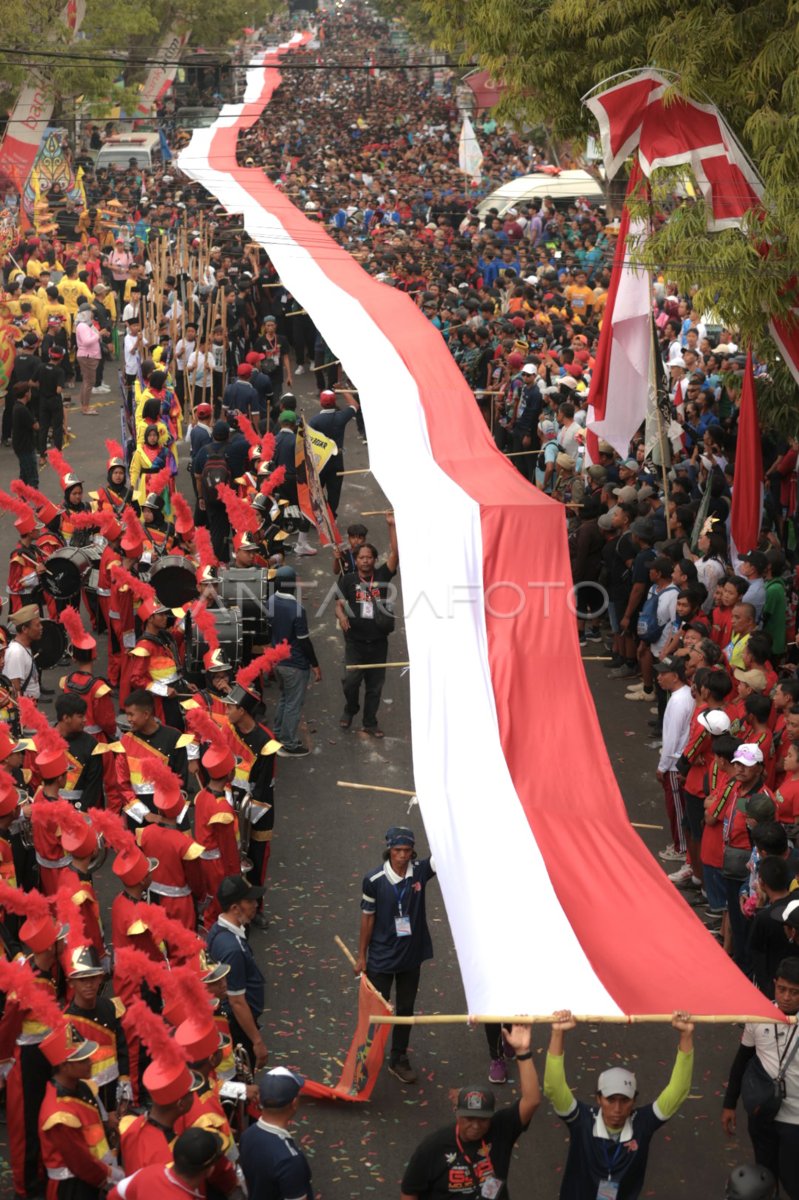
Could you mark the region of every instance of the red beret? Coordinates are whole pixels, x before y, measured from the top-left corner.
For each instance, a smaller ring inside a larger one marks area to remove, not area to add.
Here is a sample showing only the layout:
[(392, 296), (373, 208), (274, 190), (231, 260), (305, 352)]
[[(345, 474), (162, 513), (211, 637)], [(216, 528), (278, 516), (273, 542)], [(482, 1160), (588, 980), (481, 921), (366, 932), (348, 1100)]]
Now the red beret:
[(242, 378), (249, 379), (253, 370), (252, 364), (246, 362), (239, 364), (237, 371), (237, 377)]

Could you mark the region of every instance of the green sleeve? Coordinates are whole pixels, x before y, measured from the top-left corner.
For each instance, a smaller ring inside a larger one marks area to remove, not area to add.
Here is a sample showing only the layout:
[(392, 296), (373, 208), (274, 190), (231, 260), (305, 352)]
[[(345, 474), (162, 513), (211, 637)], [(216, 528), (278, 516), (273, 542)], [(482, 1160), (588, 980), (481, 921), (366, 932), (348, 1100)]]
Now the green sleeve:
[(655, 1102), (654, 1106), (657, 1116), (664, 1120), (670, 1119), (680, 1108), (688, 1096), (691, 1087), (694, 1056), (693, 1050), (688, 1053), (678, 1050), (670, 1080), (666, 1087), (660, 1094)]
[(545, 1065), (544, 1082), (544, 1093), (551, 1102), (555, 1111), (559, 1115), (564, 1116), (571, 1112), (575, 1103), (573, 1095), (566, 1082), (563, 1055), (554, 1055), (547, 1053)]

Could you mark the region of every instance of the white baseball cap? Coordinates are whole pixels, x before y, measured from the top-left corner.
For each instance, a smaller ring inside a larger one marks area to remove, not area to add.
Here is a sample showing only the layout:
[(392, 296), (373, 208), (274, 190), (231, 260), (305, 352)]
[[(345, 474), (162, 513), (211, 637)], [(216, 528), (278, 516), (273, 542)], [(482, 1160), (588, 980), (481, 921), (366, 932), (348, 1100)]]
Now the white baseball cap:
[(731, 761), (739, 763), (746, 766), (751, 766), (758, 765), (763, 763), (763, 755), (759, 745), (752, 743), (745, 743), (738, 747), (733, 756)]
[(722, 709), (709, 709), (704, 712), (700, 713), (697, 718), (699, 724), (708, 732), (713, 736), (718, 736), (729, 732), (731, 724), (729, 716)]
[(606, 1098), (615, 1095), (621, 1095), (629, 1099), (634, 1099), (637, 1093), (637, 1084), (635, 1074), (623, 1068), (610, 1068), (599, 1075), (597, 1092)]

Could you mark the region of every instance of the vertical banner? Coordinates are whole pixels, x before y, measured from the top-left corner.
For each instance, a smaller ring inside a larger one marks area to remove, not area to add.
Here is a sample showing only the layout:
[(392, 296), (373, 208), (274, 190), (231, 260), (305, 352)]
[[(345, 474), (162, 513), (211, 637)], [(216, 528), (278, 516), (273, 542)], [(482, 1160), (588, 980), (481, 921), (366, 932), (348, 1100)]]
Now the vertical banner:
[(341, 1099), (349, 1101), (363, 1102), (370, 1098), (384, 1060), (386, 1044), (392, 1025), (371, 1025), (373, 1016), (392, 1012), (392, 1008), (373, 987), (364, 974), (360, 978), (357, 1026), (337, 1085), (331, 1086), (307, 1079), (302, 1090), (303, 1094), (316, 1099)]
[(334, 518), (327, 503), (323, 487), (320, 480), (320, 470), (337, 451), (335, 442), (308, 428), (302, 421), (296, 435), (295, 461), (298, 503), (303, 515), (316, 526), (322, 545), (339, 545), (340, 538)]
[[(0, 146), (0, 177), (5, 177), (22, 193), (31, 172), (44, 135), (53, 114), (54, 98), (49, 84), (44, 75), (36, 71), (32, 71), (29, 82), (24, 85), (10, 114), (5, 135)], [(78, 33), (85, 14), (85, 0), (70, 0), (61, 13), (61, 20), (74, 36)]]
[(157, 102), (163, 97), (173, 82), (177, 73), (179, 57), (188, 41), (191, 30), (187, 29), (181, 32), (173, 28), (168, 33), (159, 46), (156, 58), (156, 64), (149, 72), (142, 86), (135, 111), (138, 116), (150, 115)]

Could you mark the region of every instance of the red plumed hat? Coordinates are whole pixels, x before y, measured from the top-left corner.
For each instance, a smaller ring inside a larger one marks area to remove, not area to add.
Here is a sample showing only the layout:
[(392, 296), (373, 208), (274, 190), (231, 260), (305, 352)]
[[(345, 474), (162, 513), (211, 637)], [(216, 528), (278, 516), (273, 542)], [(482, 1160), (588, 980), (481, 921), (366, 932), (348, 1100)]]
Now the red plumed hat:
[(123, 511), (124, 532), (121, 542), (122, 549), (131, 557), (138, 558), (142, 551), (145, 539), (144, 531), (140, 521), (134, 509), (129, 504)]
[(52, 909), (47, 899), (35, 889), (25, 892), (0, 880), (0, 906), (7, 912), (26, 917), (19, 930), (19, 938), (32, 952), (41, 952), (54, 946), (59, 931), (52, 914)]
[(198, 957), (204, 949), (204, 944), (198, 936), (184, 925), (168, 916), (164, 909), (157, 905), (138, 903), (135, 907), (136, 913), (149, 929), (157, 942), (165, 942), (169, 948), (170, 958), (174, 957), (190, 962), (198, 962)]
[(179, 492), (175, 491), (172, 496), (172, 503), (174, 515), (175, 531), (184, 537), (188, 537), (194, 530), (193, 514), (189, 505), (185, 499)]
[(202, 757), (202, 765), (211, 778), (219, 779), (230, 775), (235, 771), (236, 759), (230, 744), (229, 737), (211, 717), (205, 709), (198, 706), (188, 711), (186, 715), (186, 724), (202, 743), (206, 743), (207, 747)]
[(0, 490), (0, 507), (14, 516), (14, 524), (20, 535), (25, 535), (33, 532), (36, 527), (36, 517), (29, 505), (16, 497)]
[(79, 650), (96, 652), (96, 640), (84, 627), (79, 612), (73, 606), (68, 606), (61, 611), (61, 621), (66, 631), (73, 648)]
[(116, 467), (122, 467), (126, 469), (124, 450), (121, 444), (111, 439), (106, 439), (105, 444), (108, 455), (106, 466), (107, 472)]
[(126, 1028), (147, 1046), (152, 1062), (145, 1071), (142, 1080), (154, 1103), (162, 1105), (173, 1104), (192, 1089), (192, 1076), (187, 1066), (185, 1057), (173, 1038), (165, 1022), (141, 1000), (137, 999), (130, 1003), (122, 1019)]
[(239, 532), (255, 532), (260, 528), (261, 519), (249, 503), (241, 499), (229, 485), (221, 483), (217, 485), (217, 494), (224, 504), (230, 521), (231, 527)]
[(47, 456), (49, 464), (58, 474), (61, 488), (65, 492), (83, 482), (58, 449), (54, 447), (47, 452)]
[(11, 484), (11, 491), (35, 510), (39, 520), (45, 526), (50, 524), (59, 514), (60, 510), (54, 503), (39, 490), (18, 480), (13, 480)]
[(113, 568), (113, 575), (115, 582), (121, 583), (127, 587), (140, 602), (137, 612), (139, 619), (144, 622), (157, 613), (164, 613), (169, 611), (158, 599), (154, 588), (148, 583), (133, 575), (121, 566)]
[(165, 763), (149, 754), (141, 760), (140, 767), (143, 778), (154, 784), (154, 803), (159, 812), (169, 819), (181, 811), (185, 802), (180, 779)]

